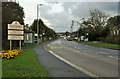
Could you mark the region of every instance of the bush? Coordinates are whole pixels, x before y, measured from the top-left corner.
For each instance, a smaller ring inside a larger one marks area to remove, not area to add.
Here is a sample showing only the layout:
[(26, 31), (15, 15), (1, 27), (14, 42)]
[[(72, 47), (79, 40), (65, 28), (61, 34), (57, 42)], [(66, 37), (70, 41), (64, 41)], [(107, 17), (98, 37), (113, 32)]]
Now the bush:
[(109, 35), (106, 37), (100, 37), (99, 40), (106, 43), (119, 44), (120, 44), (120, 35)]

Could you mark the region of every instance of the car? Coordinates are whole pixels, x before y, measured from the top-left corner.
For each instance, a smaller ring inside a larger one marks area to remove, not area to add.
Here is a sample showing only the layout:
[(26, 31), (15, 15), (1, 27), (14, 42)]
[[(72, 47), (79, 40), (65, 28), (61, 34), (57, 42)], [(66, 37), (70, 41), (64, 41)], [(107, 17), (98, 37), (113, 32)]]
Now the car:
[(71, 37), (67, 37), (68, 42), (69, 41), (72, 41)]
[(77, 37), (73, 38), (76, 40), (79, 38)]

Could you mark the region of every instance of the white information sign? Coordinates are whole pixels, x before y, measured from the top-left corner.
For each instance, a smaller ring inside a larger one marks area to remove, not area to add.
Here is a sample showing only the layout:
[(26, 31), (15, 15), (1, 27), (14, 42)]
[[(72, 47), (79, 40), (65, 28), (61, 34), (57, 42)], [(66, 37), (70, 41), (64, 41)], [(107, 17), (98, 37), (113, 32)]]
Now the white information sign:
[(18, 30), (16, 29), (20, 30), (24, 30), (24, 26), (22, 25), (16, 25), (8, 24), (8, 31), (9, 29), (13, 29)]
[(8, 40), (12, 40), (10, 39), (15, 40), (23, 40), (24, 38), (24, 36), (16, 36), (8, 35)]
[(8, 24), (8, 40), (24, 40), (24, 26), (19, 23), (18, 21), (14, 21), (12, 24)]
[(8, 34), (19, 34), (23, 35), (24, 33), (24, 31), (20, 31), (12, 30), (8, 30)]

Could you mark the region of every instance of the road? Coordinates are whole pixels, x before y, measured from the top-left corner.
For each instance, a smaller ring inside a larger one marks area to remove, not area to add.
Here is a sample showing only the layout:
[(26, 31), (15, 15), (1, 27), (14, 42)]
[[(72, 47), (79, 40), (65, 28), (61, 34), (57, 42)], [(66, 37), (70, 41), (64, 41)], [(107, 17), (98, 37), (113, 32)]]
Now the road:
[(48, 42), (41, 44), (38, 46), (34, 48), (34, 50), (36, 54), (37, 60), (38, 58), (39, 63), (43, 65), (47, 71), (49, 76), (53, 78), (56, 77), (75, 77), (79, 79), (79, 77), (90, 77), (90, 76), (81, 71), (78, 70), (65, 63), (54, 56), (47, 51), (45, 47), (49, 42)]
[(99, 47), (91, 46), (83, 44), (73, 43), (73, 42), (62, 39), (61, 38), (61, 42), (62, 42), (66, 45), (67, 45), (81, 49), (91, 52), (98, 54), (103, 54), (109, 57), (111, 57), (117, 59), (119, 58), (118, 50), (115, 50), (103, 48)]
[[(92, 76), (93, 75), (100, 77), (118, 77), (118, 51), (116, 50), (114, 50), (102, 48), (95, 47), (82, 44), (77, 43), (73, 41), (68, 41), (63, 39), (59, 39), (47, 45), (48, 50), (52, 51), (52, 53), (57, 55), (64, 59), (65, 60), (69, 62), (82, 71), (86, 71), (84, 72), (87, 73), (87, 74)], [(85, 70), (82, 70), (83, 69)]]

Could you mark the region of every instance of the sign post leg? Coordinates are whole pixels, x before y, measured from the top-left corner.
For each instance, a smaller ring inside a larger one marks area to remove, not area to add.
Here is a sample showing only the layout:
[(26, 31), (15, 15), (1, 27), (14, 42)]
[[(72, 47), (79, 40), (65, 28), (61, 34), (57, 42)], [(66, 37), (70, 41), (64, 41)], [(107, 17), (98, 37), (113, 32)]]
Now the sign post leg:
[(12, 40), (10, 40), (10, 50), (12, 50)]
[(21, 52), (21, 41), (20, 39), (19, 45), (19, 49)]

